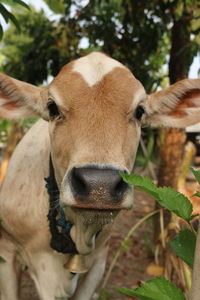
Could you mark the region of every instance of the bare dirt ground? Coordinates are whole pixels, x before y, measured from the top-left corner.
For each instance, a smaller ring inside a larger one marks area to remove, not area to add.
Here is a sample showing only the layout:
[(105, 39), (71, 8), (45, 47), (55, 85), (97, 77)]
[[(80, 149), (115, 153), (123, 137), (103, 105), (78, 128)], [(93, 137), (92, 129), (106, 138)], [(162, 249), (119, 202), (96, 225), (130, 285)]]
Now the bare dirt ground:
[[(142, 282), (152, 277), (146, 273), (147, 266), (153, 261), (153, 257), (151, 254), (151, 249), (153, 246), (153, 233), (152, 219), (143, 224), (134, 234), (130, 239), (129, 251), (122, 251), (120, 256), (112, 272), (107, 285), (106, 290), (113, 295), (108, 296), (107, 300), (113, 299), (117, 300), (134, 299), (123, 295), (122, 295), (114, 291), (113, 287), (118, 286), (118, 287), (135, 288)], [(137, 223), (139, 219), (140, 219), (154, 209), (154, 201), (144, 193), (140, 191), (135, 191), (135, 201), (134, 208), (130, 211), (122, 211), (118, 217), (110, 242), (110, 251), (109, 251), (107, 267), (108, 268), (121, 242), (132, 226)], [(25, 271), (22, 276), (21, 287), (21, 295), (20, 300), (39, 300), (33, 283), (28, 274)]]

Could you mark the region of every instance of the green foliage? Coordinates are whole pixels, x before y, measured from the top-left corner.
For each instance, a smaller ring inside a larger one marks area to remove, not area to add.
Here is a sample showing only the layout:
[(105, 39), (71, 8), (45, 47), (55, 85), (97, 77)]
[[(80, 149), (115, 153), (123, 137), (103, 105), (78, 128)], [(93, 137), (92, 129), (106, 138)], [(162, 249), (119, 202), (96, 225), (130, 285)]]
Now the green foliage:
[(157, 189), (158, 189), (151, 179), (150, 178), (135, 174), (127, 175), (129, 174), (120, 173), (120, 174), (125, 182), (129, 184), (139, 188), (146, 192), (152, 196), (156, 198), (157, 196)]
[(39, 118), (35, 117), (30, 117), (21, 121), (21, 125), (24, 130), (26, 130), (32, 127), (33, 124), (37, 122)]
[[(190, 226), (191, 230), (184, 227), (171, 241), (170, 244), (175, 254), (185, 262), (192, 268), (194, 263), (194, 259), (196, 242), (196, 234), (190, 221), (195, 217), (192, 213), (192, 205), (187, 197), (171, 188), (167, 187), (158, 187), (148, 178), (143, 176), (137, 175), (129, 175), (121, 173), (123, 180), (127, 183), (135, 186), (146, 192), (157, 200), (160, 205), (166, 208), (180, 217), (187, 221)], [(148, 281), (141, 286), (133, 290), (122, 288), (116, 288), (116, 290), (123, 294), (133, 297), (136, 297), (142, 300), (170, 300), (174, 299), (179, 300), (184, 300), (186, 299), (183, 293), (175, 286), (170, 282), (164, 278), (155, 278)], [(200, 171), (191, 168), (191, 172), (192, 171), (197, 181), (200, 183)], [(198, 192), (194, 195), (200, 196), (200, 192)]]
[(175, 190), (169, 187), (161, 187), (160, 186), (158, 195), (159, 199), (158, 201), (160, 205), (166, 208), (177, 215), (178, 216), (189, 222), (192, 218), (193, 220), (192, 211), (192, 205), (188, 198), (183, 194), (178, 192)]
[(195, 168), (190, 168), (190, 169), (195, 177), (195, 178), (198, 182), (200, 185), (200, 171), (193, 169)]
[(0, 119), (0, 142), (5, 143), (6, 143), (7, 137), (12, 127), (12, 122), (13, 121), (9, 120)]
[(65, 13), (65, 9), (64, 4), (62, 0), (44, 0), (44, 1), (54, 13), (59, 14), (63, 14)]
[(1, 14), (3, 17), (6, 23), (8, 23), (9, 20), (11, 20), (17, 28), (19, 31), (20, 29), (19, 24), (17, 20), (13, 14), (11, 14), (0, 2), (0, 10)]
[[(9, 12), (9, 11), (2, 3), (6, 4), (8, 6), (12, 7), (16, 7), (16, 5), (22, 6), (26, 8), (27, 9), (29, 9), (29, 7), (24, 1), (18, 0), (0, 0), (0, 13), (4, 19), (7, 24), (10, 21), (15, 25), (18, 31), (20, 31), (20, 25), (18, 21), (14, 15), (13, 13)], [(3, 29), (1, 23), (0, 25), (0, 39), (2, 39), (3, 35)]]
[[(152, 180), (146, 177), (138, 175), (129, 175), (121, 173), (123, 180), (127, 183), (135, 186), (146, 192), (157, 200), (160, 205), (166, 208), (189, 223), (191, 230), (184, 228), (180, 231), (170, 243), (171, 246), (175, 254), (179, 257), (185, 262), (192, 268), (194, 263), (194, 258), (196, 242), (196, 234), (190, 222), (195, 216), (192, 213), (192, 205), (187, 197), (171, 188), (167, 187), (158, 187), (154, 184)], [(169, 300), (173, 299), (180, 300), (186, 299), (183, 293), (175, 286), (170, 282), (164, 278), (155, 278), (148, 281), (141, 286), (133, 290), (122, 288), (116, 288), (117, 291), (121, 293), (129, 296), (136, 297), (143, 300), (158, 300), (162, 299)], [(200, 171), (195, 170), (191, 168), (192, 171), (197, 181), (200, 183)], [(194, 195), (200, 196), (200, 192), (198, 192)]]
[(29, 7), (24, 1), (20, 0), (0, 0), (0, 2), (6, 4), (6, 5), (11, 7), (14, 8), (15, 8), (19, 5), (24, 7), (29, 10), (30, 9)]
[(170, 300), (174, 299), (179, 300), (186, 300), (186, 299), (182, 292), (175, 286), (169, 281), (162, 277), (159, 277), (149, 280), (144, 284), (134, 290), (123, 288), (116, 288), (117, 291), (125, 295), (129, 296), (136, 297), (142, 300)]
[(193, 196), (195, 196), (200, 197), (200, 192), (196, 192)]
[[(7, 141), (7, 139), (13, 127), (13, 121), (11, 120), (0, 119), (0, 142), (6, 145)], [(17, 123), (21, 128), (21, 132), (25, 133), (38, 119), (38, 118), (31, 117), (26, 119), (17, 122)], [(0, 220), (1, 222), (1, 218)]]
[(129, 184), (133, 185), (138, 188), (146, 192), (157, 200), (160, 205), (168, 209), (174, 213), (188, 222), (192, 219), (193, 219), (192, 212), (192, 205), (188, 198), (186, 197), (182, 194), (176, 191), (169, 187), (157, 187), (152, 181), (152, 180), (146, 177), (139, 175), (134, 174), (130, 175), (121, 173), (121, 175), (124, 181)]
[(179, 257), (185, 262), (193, 269), (194, 257), (196, 242), (196, 236), (194, 232), (188, 229), (184, 228), (183, 228), (175, 237), (170, 243), (173, 250), (175, 254)]
[[(189, 15), (191, 9), (195, 14), (195, 20), (193, 26), (191, 26), (192, 40), (190, 46), (190, 62), (199, 50), (198, 38), (200, 25), (198, 21), (200, 18), (199, 9), (192, 0), (188, 1), (184, 7), (184, 12), (180, 0), (172, 1), (158, 1), (160, 0), (146, 1), (115, 0), (109, 1), (105, 0), (99, 1), (98, 0), (90, 1), (85, 6), (84, 2), (75, 0), (45, 0), (45, 2), (53, 12), (59, 14), (56, 22), (51, 21), (46, 17), (33, 9), (33, 13), (27, 13), (24, 9), (17, 12), (16, 19), (20, 22), (22, 34), (16, 38), (17, 32), (12, 25), (5, 36), (3, 49), (4, 59), (4, 63), (2, 69), (7, 74), (32, 83), (42, 83), (50, 75), (55, 76), (63, 65), (72, 59), (94, 50), (100, 50), (105, 52), (114, 58), (120, 61), (131, 69), (136, 77), (143, 83), (148, 93), (158, 87), (167, 76), (163, 70), (163, 65), (167, 63), (170, 47), (171, 23), (185, 13), (185, 9)], [(83, 46), (83, 37), (86, 42)]]
[(90, 47), (97, 47), (101, 46), (101, 50), (107, 53), (127, 66), (132, 70), (134, 74), (144, 85), (149, 92), (153, 86), (159, 85), (163, 77), (162, 67), (165, 62), (166, 64), (166, 56), (169, 50), (169, 40), (166, 34), (166, 26), (162, 23), (160, 18), (156, 18), (159, 12), (156, 7), (159, 7), (159, 1), (153, 1), (154, 3), (147, 1), (129, 1), (125, 0), (117, 1), (108, 1), (104, 0), (100, 2), (97, 0), (89, 2), (87, 6), (83, 8), (79, 17), (78, 21), (82, 22), (84, 35), (88, 38)]
[(33, 84), (41, 84), (50, 75), (56, 76), (62, 66), (74, 57), (79, 53), (81, 55), (78, 49), (79, 37), (75, 38), (71, 38), (75, 30), (77, 31), (77, 25), (74, 23), (70, 23), (67, 27), (64, 21), (61, 21), (58, 25), (48, 19), (45, 15), (43, 11), (37, 12), (31, 6), (31, 11), (27, 12), (26, 10), (21, 9), (17, 11), (16, 16), (20, 23), (21, 33), (17, 34), (16, 28), (12, 25), (5, 33), (1, 52), (4, 57), (2, 64), (2, 71), (11, 76)]
[[(200, 171), (196, 170), (192, 168), (190, 168), (190, 169), (195, 177), (195, 178), (198, 182), (200, 185)], [(198, 191), (192, 196), (195, 196), (200, 197), (200, 191)]]
[(6, 262), (6, 260), (2, 257), (0, 255), (0, 263)]
[(3, 119), (1, 119), (0, 122), (0, 132), (5, 131), (9, 131), (11, 127), (12, 121)]

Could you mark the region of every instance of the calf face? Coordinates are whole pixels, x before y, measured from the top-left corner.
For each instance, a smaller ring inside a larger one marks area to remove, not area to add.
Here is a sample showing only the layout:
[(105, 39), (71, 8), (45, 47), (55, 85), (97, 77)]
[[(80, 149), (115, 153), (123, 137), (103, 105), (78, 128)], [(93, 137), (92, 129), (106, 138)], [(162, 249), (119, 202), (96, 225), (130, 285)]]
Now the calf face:
[[(64, 204), (79, 208), (100, 209), (113, 209), (130, 208), (132, 204), (132, 197), (130, 188), (121, 179), (119, 171), (129, 172), (132, 170), (140, 134), (140, 126), (143, 110), (147, 96), (142, 86), (127, 69), (117, 62), (102, 54), (93, 53), (64, 67), (49, 87), (49, 102), (51, 151), (58, 183), (61, 188), (61, 199)], [(138, 108), (142, 111), (136, 115)]]
[[(0, 78), (0, 116), (8, 118), (26, 117), (30, 115), (39, 115), (49, 122), (49, 132), (51, 147), (51, 154), (56, 178), (60, 191), (62, 205), (68, 207), (66, 213), (71, 222), (76, 225), (72, 229), (71, 234), (77, 245), (79, 252), (86, 253), (91, 246), (91, 241), (96, 234), (105, 224), (110, 223), (120, 209), (126, 209), (131, 208), (133, 200), (132, 189), (122, 181), (118, 171), (130, 173), (132, 171), (141, 131), (141, 124), (159, 125), (181, 127), (197, 123), (200, 119), (200, 80), (184, 80), (162, 91), (147, 96), (141, 83), (132, 75), (130, 71), (118, 62), (101, 53), (96, 52), (65, 65), (49, 87), (43, 89), (21, 82), (2, 74)], [(84, 238), (84, 243), (80, 242)]]

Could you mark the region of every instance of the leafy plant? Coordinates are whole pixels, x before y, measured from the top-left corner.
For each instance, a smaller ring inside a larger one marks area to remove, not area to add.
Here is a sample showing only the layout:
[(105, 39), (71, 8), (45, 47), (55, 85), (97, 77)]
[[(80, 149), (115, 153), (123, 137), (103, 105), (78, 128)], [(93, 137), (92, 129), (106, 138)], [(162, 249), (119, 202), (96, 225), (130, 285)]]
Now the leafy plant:
[[(20, 30), (20, 25), (17, 19), (14, 15), (14, 14), (10, 12), (5, 5), (10, 6), (11, 8), (16, 7), (16, 5), (19, 5), (25, 7), (27, 9), (29, 9), (29, 7), (24, 1), (20, 0), (0, 0), (0, 13), (4, 19), (7, 24), (10, 20), (13, 23), (18, 30), (19, 32)], [(1, 24), (0, 25), (0, 39), (2, 39), (3, 35), (3, 28)], [(6, 4), (4, 5), (2, 3)]]
[[(146, 177), (138, 175), (129, 175), (121, 173), (123, 180), (127, 183), (133, 185), (138, 188), (146, 192), (157, 200), (160, 205), (166, 208), (184, 220), (188, 224), (190, 229), (184, 227), (181, 230), (170, 243), (173, 250), (175, 254), (185, 262), (192, 268), (193, 266), (196, 241), (196, 232), (195, 232), (191, 222), (196, 215), (192, 215), (192, 205), (188, 198), (183, 194), (178, 192), (171, 188), (167, 187), (158, 187), (154, 184), (152, 180)], [(142, 300), (170, 300), (174, 299), (179, 300), (186, 300), (185, 295), (174, 285), (163, 277), (157, 277), (148, 281), (139, 287), (133, 290), (124, 288), (116, 288), (117, 291), (121, 293), (132, 297), (136, 297)], [(200, 183), (200, 171), (194, 170), (196, 169), (191, 169), (197, 181)], [(194, 195), (199, 196), (200, 192), (198, 192)]]
[(200, 171), (198, 171), (192, 168), (190, 168), (192, 172), (199, 184), (200, 184)]
[(65, 8), (64, 4), (62, 0), (56, 0), (58, 1), (52, 0), (44, 0), (44, 1), (54, 13), (59, 14), (64, 14), (65, 12)]
[(192, 231), (185, 228), (183, 228), (175, 237), (171, 242), (171, 246), (173, 249), (174, 253), (190, 266), (192, 269), (193, 267), (194, 260), (194, 256), (196, 241), (196, 234)]
[(134, 290), (132, 290), (124, 288), (116, 288), (117, 291), (123, 294), (134, 297), (137, 297), (142, 300), (170, 300), (174, 299), (179, 300), (186, 300), (185, 296), (182, 293), (177, 287), (163, 277), (157, 277), (157, 278), (149, 280), (144, 284)]
[(139, 175), (134, 175), (136, 174), (130, 175), (121, 173), (121, 175), (124, 181), (129, 184), (133, 185), (138, 188), (146, 192), (150, 195), (154, 197), (159, 204), (174, 213), (178, 216), (182, 218), (190, 225), (190, 221), (197, 215), (192, 215), (192, 205), (188, 198), (183, 194), (169, 187), (158, 187), (154, 184), (152, 180), (146, 177)]

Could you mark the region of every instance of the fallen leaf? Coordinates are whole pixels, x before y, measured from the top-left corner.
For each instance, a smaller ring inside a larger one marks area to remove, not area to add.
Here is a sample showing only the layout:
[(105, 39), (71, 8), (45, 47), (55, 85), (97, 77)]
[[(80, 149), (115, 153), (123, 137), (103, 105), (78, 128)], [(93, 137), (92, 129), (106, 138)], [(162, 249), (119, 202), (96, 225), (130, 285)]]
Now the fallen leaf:
[(162, 276), (164, 271), (164, 267), (162, 267), (153, 263), (151, 263), (146, 269), (146, 273), (150, 275), (157, 276)]

